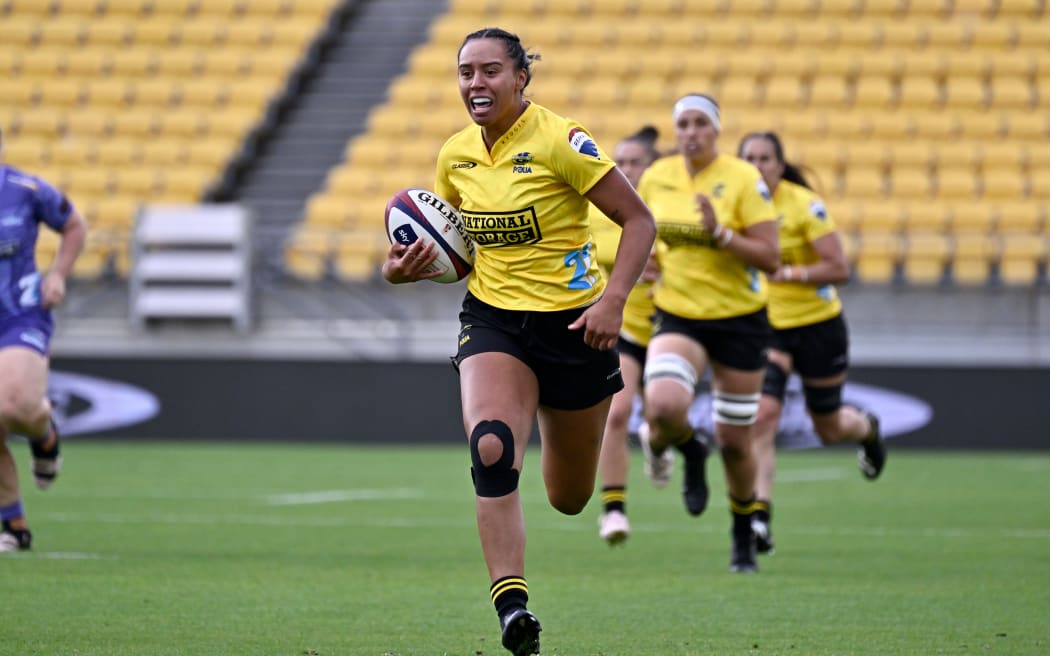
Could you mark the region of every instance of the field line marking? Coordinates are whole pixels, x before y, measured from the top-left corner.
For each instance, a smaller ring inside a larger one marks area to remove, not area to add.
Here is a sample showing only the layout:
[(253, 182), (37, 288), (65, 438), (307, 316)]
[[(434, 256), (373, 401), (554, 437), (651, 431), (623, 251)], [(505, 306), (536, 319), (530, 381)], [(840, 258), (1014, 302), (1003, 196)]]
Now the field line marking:
[(266, 502), (272, 505), (303, 505), (352, 501), (392, 500), (420, 498), (424, 496), (424, 491), (417, 489), (401, 488), (403, 489), (373, 489), (335, 490), (267, 495), (265, 498)]

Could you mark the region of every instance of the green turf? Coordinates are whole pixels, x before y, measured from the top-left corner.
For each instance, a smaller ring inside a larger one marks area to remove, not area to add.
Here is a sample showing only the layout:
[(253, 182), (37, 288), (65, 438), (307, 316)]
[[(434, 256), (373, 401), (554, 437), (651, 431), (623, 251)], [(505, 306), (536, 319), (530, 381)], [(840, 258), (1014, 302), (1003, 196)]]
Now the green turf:
[[(490, 656), (503, 654), (478, 542), (465, 448), (119, 444), (67, 441), (66, 467), (52, 491), (27, 491), (24, 498), (35, 535), (34, 552), (0, 556), (0, 577), (5, 595), (0, 654), (71, 656), (215, 655)], [(728, 574), (728, 518), (721, 475), (712, 461), (713, 501), (706, 515), (696, 520), (685, 514), (676, 487), (654, 491), (644, 480), (636, 460), (627, 497), (634, 533), (624, 548), (611, 549), (596, 537), (597, 496), (579, 517), (562, 517), (545, 504), (536, 451), (529, 454), (522, 483), (529, 529), (528, 574), (533, 609), (543, 622), (543, 654), (569, 656), (610, 655), (1033, 655), (1050, 653), (1050, 455), (1044, 454), (974, 454), (893, 452), (883, 479), (872, 484), (858, 476), (852, 450), (782, 453), (775, 507), (776, 555), (762, 558), (758, 576)], [(13, 444), (21, 464), (29, 459), (22, 444)], [(306, 499), (281, 495), (331, 493)]]

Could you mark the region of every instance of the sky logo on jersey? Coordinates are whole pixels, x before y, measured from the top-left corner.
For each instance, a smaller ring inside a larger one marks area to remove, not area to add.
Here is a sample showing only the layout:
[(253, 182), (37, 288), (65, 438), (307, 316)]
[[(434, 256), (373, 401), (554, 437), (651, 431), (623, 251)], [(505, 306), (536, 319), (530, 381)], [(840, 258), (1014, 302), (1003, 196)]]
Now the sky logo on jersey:
[(24, 220), (22, 216), (16, 215), (8, 215), (0, 218), (0, 227), (19, 227), (23, 224)]
[(822, 221), (826, 220), (827, 216), (825, 205), (822, 201), (814, 199), (809, 203), (809, 210), (812, 215)]
[(580, 128), (574, 128), (568, 133), (569, 142), (573, 149), (577, 152), (581, 154), (600, 159), (599, 151), (596, 144), (590, 136)]

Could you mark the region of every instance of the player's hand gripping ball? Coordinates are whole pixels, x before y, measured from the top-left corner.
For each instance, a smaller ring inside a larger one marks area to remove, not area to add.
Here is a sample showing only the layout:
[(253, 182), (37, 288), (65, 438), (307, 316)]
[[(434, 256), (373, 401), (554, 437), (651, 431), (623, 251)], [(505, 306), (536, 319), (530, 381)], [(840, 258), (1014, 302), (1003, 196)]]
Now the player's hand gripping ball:
[(411, 188), (399, 191), (390, 198), (385, 210), (386, 230), (391, 243), (399, 243), (407, 246), (419, 239), (437, 245), (438, 257), (424, 272), (441, 271), (440, 275), (429, 279), (443, 283), (451, 283), (464, 279), (474, 267), (475, 245), (466, 231), (463, 220), (458, 211), (448, 202), (430, 190)]

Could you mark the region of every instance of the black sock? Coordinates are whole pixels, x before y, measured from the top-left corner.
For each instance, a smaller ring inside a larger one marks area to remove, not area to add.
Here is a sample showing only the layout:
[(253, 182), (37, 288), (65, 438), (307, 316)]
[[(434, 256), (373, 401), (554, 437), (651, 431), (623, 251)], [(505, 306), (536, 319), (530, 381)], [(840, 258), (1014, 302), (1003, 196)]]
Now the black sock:
[(753, 505), (755, 518), (767, 523), (771, 522), (771, 501), (762, 499), (757, 499)]
[(518, 576), (505, 576), (492, 583), (490, 587), (490, 594), (498, 615), (502, 617), (507, 612), (515, 607), (526, 608), (528, 600), (528, 590), (525, 578)]
[(619, 511), (625, 514), (626, 486), (608, 486), (601, 489), (601, 500), (604, 512)]
[(696, 438), (695, 434), (690, 428), (689, 438), (682, 442), (676, 444), (675, 446), (682, 455), (688, 459), (701, 458), (707, 454), (704, 446), (700, 440)]
[(751, 532), (750, 520), (757, 504), (754, 496), (742, 501), (730, 495), (729, 497), (731, 514), (733, 518), (733, 531), (734, 535), (743, 536), (750, 536)]

